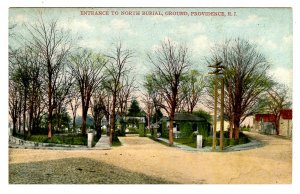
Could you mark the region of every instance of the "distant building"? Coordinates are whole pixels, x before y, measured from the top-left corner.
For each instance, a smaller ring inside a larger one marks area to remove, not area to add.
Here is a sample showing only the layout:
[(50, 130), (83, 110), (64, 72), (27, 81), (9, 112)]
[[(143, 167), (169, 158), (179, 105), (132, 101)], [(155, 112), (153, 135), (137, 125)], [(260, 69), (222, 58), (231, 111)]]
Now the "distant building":
[[(276, 123), (276, 116), (273, 114), (256, 114), (254, 118), (254, 122), (253, 123), (254, 125), (253, 130), (259, 132), (267, 134), (276, 134), (275, 121)], [(282, 109), (284, 110), (280, 110), (279, 130), (279, 135), (287, 137), (292, 137), (292, 110), (290, 109)]]
[(279, 130), (279, 135), (285, 136), (288, 137), (292, 137), (292, 110), (290, 109), (285, 109), (280, 111)]
[[(211, 125), (210, 123), (206, 121), (206, 119), (200, 117), (189, 113), (175, 113), (174, 117), (173, 128), (173, 134), (174, 138), (185, 137), (189, 136), (194, 132), (199, 132), (199, 130), (201, 130), (207, 134), (211, 134)], [(167, 125), (166, 124), (167, 130), (169, 127), (169, 117), (165, 117), (161, 120), (165, 120)], [(158, 133), (163, 133), (162, 131), (162, 127), (158, 128)]]

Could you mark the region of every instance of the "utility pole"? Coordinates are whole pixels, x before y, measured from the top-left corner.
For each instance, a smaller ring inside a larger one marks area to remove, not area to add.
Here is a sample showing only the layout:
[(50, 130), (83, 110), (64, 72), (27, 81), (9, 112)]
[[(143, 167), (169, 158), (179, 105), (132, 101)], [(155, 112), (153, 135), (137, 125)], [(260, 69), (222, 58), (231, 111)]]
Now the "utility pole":
[[(221, 75), (222, 73), (222, 69), (225, 67), (220, 65), (222, 62), (220, 61), (218, 62), (217, 62), (213, 65), (209, 65), (208, 67), (214, 68), (216, 69), (212, 72), (209, 72), (209, 74), (214, 74), (215, 76), (214, 96), (214, 118), (213, 137), (213, 141), (212, 150), (215, 151), (216, 149), (216, 136), (217, 118), (217, 108), (218, 90), (218, 75)], [(221, 124), (220, 131), (220, 143), (221, 151), (223, 148), (223, 132), (224, 126), (223, 128), (224, 123), (223, 119), (224, 99), (224, 86), (223, 77), (222, 79), (222, 83), (221, 100), (221, 111), (220, 120), (221, 118), (220, 126)]]

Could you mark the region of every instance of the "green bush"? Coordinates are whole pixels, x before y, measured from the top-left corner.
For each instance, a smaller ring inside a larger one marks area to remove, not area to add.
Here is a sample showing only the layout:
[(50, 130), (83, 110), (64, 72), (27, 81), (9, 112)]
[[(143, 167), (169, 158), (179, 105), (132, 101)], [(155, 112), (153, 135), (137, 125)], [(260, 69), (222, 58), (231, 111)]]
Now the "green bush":
[(230, 139), (230, 141), (229, 145), (237, 145), (238, 144), (238, 140), (232, 139)]
[(145, 131), (145, 124), (143, 123), (139, 123), (138, 127), (139, 125), (139, 136), (141, 137), (145, 137), (146, 136)]
[(190, 122), (183, 122), (179, 124), (180, 128), (180, 138), (186, 138), (191, 136), (193, 132), (192, 125)]
[(137, 129), (133, 127), (129, 127), (128, 129), (130, 131), (126, 133), (130, 134), (138, 134), (138, 130)]
[(162, 130), (161, 137), (165, 138), (169, 138), (169, 129), (167, 127), (167, 123), (164, 119), (162, 122)]
[(157, 138), (157, 128), (153, 128), (152, 130), (151, 137), (155, 139)]
[(27, 139), (28, 141), (32, 141), (37, 142), (45, 143), (49, 140), (48, 139), (47, 135), (32, 135), (28, 138)]
[(198, 126), (198, 131), (199, 135), (202, 135), (204, 137), (208, 137), (209, 135), (209, 131), (207, 130), (208, 126), (208, 123), (204, 122), (199, 123), (197, 124)]
[[(224, 147), (231, 145), (230, 144), (230, 139), (228, 138), (223, 139), (225, 140), (224, 143)], [(226, 143), (225, 144), (225, 142), (226, 142)]]
[(213, 139), (212, 136), (208, 136), (210, 137), (203, 138), (203, 147), (210, 146), (212, 146)]

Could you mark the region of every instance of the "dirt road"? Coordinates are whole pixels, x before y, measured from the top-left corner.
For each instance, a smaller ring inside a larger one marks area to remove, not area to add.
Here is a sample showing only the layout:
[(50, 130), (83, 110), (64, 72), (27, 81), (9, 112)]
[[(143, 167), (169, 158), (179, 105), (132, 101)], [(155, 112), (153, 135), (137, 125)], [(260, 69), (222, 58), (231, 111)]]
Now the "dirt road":
[(283, 183), (287, 184), (292, 182), (292, 141), (272, 136), (267, 136), (253, 133), (249, 133), (248, 135), (263, 142), (265, 146), (245, 151), (220, 153), (218, 152), (190, 152), (181, 150), (177, 148), (165, 146), (148, 138), (134, 137), (119, 137), (124, 146), (115, 147), (110, 150), (46, 150), (24, 149), (9, 149), (9, 164), (24, 163), (38, 161), (54, 160), (66, 158), (88, 158), (114, 165), (123, 169), (161, 178), (166, 180), (189, 184), (190, 183), (222, 184), (233, 183), (264, 183), (266, 184)]

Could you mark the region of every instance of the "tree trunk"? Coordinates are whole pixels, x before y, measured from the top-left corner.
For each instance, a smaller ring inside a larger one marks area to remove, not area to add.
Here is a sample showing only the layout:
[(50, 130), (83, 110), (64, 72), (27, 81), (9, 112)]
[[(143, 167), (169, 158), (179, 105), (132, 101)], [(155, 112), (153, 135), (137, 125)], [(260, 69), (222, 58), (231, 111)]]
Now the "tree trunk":
[(95, 122), (95, 126), (97, 134), (97, 138), (100, 139), (102, 134), (100, 133), (102, 133), (101, 128), (101, 119), (99, 119), (99, 122), (98, 120), (97, 125)]
[(232, 139), (233, 137), (233, 122), (231, 119), (229, 122), (230, 129), (229, 127), (229, 138)]
[(33, 100), (31, 100), (29, 114), (29, 121), (28, 132), (28, 136), (32, 135), (31, 134), (31, 132), (33, 128)]
[(13, 136), (16, 135), (17, 128), (16, 124), (17, 126), (17, 119), (15, 116), (13, 119), (13, 129), (12, 134)]
[(86, 123), (87, 115), (87, 111), (85, 107), (83, 107), (82, 110), (82, 123), (81, 128), (83, 136), (84, 135), (86, 134)]
[(25, 130), (26, 126), (26, 108), (27, 102), (26, 104), (27, 98), (27, 93), (25, 90), (24, 95), (24, 101), (23, 116), (23, 129), (24, 135), (26, 132)]
[(236, 118), (234, 120), (234, 138), (235, 140), (239, 139), (239, 131), (240, 123), (240, 119)]
[(48, 82), (48, 139), (51, 139), (52, 137), (52, 119), (53, 115), (52, 114), (53, 110), (52, 99), (52, 77), (50, 73), (49, 72), (49, 67), (51, 67), (50, 63), (48, 61), (48, 73), (49, 77)]
[(48, 113), (48, 139), (51, 139), (52, 137), (52, 110), (49, 110)]
[(279, 135), (279, 124), (280, 116), (276, 116), (275, 127), (276, 131), (276, 135)]
[(174, 113), (171, 113), (169, 121), (169, 145), (172, 146), (173, 144), (173, 125), (174, 117)]
[(76, 126), (75, 119), (76, 121), (76, 116), (73, 116), (73, 131), (75, 131)]
[(116, 95), (117, 97), (116, 92), (113, 96), (112, 111), (111, 117), (110, 120), (110, 145), (112, 145), (113, 139), (113, 135), (115, 127), (115, 115), (116, 117), (115, 113), (116, 101)]
[(21, 114), (22, 110), (21, 112), (21, 106), (19, 109), (18, 116), (19, 114), (18, 123), (18, 129), (19, 135), (21, 132), (21, 127), (22, 123)]
[(110, 145), (112, 145), (113, 139), (114, 128), (115, 122), (115, 112), (113, 111), (112, 115), (111, 113), (110, 122), (110, 130), (109, 137)]

